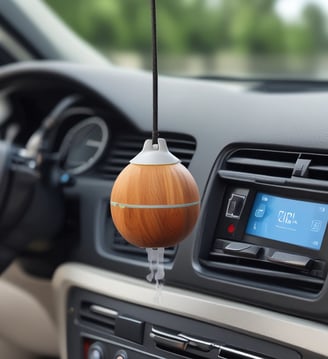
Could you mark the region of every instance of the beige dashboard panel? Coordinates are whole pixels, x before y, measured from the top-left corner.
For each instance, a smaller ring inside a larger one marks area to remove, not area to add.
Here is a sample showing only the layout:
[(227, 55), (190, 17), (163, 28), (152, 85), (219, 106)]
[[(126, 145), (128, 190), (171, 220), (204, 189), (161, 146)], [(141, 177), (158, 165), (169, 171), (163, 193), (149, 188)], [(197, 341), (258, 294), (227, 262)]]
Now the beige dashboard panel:
[(59, 329), (61, 358), (67, 359), (66, 346), (66, 303), (68, 291), (72, 287), (77, 287), (92, 291), (99, 294), (187, 317), (205, 322), (255, 335), (269, 340), (273, 340), (303, 348), (321, 355), (328, 357), (328, 327), (324, 325), (307, 320), (272, 312), (254, 307), (197, 293), (166, 286), (162, 289), (161, 296), (157, 298), (154, 286), (144, 280), (140, 280), (80, 264), (69, 263), (62, 266), (57, 270), (53, 279), (53, 286), (55, 293)]
[(0, 338), (7, 341), (28, 352), (40, 355), (50, 355), (54, 356), (58, 355), (58, 351), (57, 329), (54, 320), (52, 307), (53, 307), (51, 286), (49, 282), (33, 278), (25, 274), (14, 265), (1, 277), (0, 282)]
[(0, 358), (17, 359), (35, 359), (35, 355), (31, 353), (27, 353), (23, 350), (22, 349), (17, 347), (17, 346), (7, 342), (0, 339)]

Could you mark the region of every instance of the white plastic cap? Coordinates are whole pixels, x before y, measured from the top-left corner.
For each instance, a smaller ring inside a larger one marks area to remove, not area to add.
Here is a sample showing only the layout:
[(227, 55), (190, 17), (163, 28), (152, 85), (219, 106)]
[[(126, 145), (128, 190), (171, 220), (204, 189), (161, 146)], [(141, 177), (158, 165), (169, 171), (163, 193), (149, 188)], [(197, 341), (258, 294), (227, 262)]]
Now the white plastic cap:
[(166, 140), (162, 138), (158, 138), (158, 144), (153, 145), (151, 139), (146, 140), (143, 147), (142, 151), (130, 161), (131, 164), (146, 165), (166, 165), (180, 163), (181, 161), (170, 152), (167, 147)]

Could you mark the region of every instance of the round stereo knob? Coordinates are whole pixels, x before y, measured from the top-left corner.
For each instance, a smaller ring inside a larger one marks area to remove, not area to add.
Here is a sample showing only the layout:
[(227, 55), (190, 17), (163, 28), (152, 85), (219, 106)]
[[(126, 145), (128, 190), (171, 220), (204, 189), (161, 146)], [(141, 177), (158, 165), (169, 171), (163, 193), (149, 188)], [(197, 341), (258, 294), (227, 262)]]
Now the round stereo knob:
[(120, 350), (114, 355), (114, 359), (128, 359), (128, 355), (127, 354), (124, 350)]
[(103, 344), (99, 342), (95, 342), (95, 343), (91, 345), (88, 351), (88, 359), (106, 359), (106, 350)]

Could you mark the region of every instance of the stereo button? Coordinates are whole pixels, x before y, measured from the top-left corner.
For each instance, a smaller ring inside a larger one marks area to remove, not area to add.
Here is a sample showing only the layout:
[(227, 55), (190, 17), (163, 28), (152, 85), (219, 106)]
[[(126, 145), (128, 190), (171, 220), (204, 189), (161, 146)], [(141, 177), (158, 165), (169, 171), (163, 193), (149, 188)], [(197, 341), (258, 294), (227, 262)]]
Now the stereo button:
[(114, 359), (128, 359), (128, 356), (126, 352), (122, 350), (119, 351), (115, 354)]
[(99, 342), (95, 342), (97, 343), (92, 344), (88, 352), (88, 359), (105, 359), (106, 357), (106, 350), (103, 344)]
[(226, 212), (226, 217), (230, 218), (239, 219), (240, 217), (245, 204), (246, 196), (239, 194), (233, 193), (229, 199), (228, 202)]
[(267, 258), (269, 261), (285, 265), (302, 268), (306, 268), (312, 261), (312, 259), (308, 257), (299, 255), (291, 254), (284, 252), (277, 251)]
[(232, 242), (230, 243), (224, 247), (224, 253), (230, 254), (237, 255), (241, 257), (254, 258), (258, 258), (262, 250), (262, 248), (257, 246), (245, 243), (236, 242)]

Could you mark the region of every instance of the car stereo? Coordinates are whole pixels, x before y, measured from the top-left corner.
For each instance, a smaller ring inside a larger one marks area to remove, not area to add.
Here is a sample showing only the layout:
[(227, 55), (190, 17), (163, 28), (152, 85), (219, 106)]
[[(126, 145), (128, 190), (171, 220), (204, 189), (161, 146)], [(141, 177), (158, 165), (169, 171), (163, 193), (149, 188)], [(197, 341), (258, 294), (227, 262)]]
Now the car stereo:
[(321, 201), (318, 196), (300, 196), (294, 191), (295, 196), (285, 195), (285, 191), (277, 189), (268, 190), (261, 188), (244, 188), (229, 186), (226, 191), (216, 228), (215, 242), (211, 252), (211, 259), (220, 258), (221, 262), (229, 258), (253, 260), (254, 267), (265, 269), (275, 269), (280, 272), (287, 268), (294, 272), (300, 272), (315, 278), (325, 278), (328, 247), (327, 229), (328, 219), (328, 202)]

